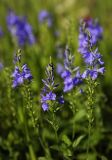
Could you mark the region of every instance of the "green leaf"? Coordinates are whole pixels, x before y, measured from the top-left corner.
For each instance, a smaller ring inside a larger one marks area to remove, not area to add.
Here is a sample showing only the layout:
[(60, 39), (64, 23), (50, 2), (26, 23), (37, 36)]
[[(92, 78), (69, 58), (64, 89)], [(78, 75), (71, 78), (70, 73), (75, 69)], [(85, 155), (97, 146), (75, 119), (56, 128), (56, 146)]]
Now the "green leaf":
[(105, 156), (101, 156), (101, 160), (108, 160)]
[(38, 160), (46, 160), (46, 157), (39, 157)]
[(74, 118), (75, 122), (77, 122), (84, 118), (85, 114), (86, 116), (85, 110), (81, 109), (82, 110), (79, 110), (76, 114)]
[(73, 143), (73, 148), (76, 148), (84, 137), (86, 136), (84, 135), (82, 135), (78, 137)]
[(57, 150), (58, 152), (59, 148), (57, 145), (53, 145), (49, 147), (52, 148), (50, 149)]
[(71, 141), (70, 140), (67, 136), (68, 135), (62, 135), (62, 141), (69, 146), (71, 145)]

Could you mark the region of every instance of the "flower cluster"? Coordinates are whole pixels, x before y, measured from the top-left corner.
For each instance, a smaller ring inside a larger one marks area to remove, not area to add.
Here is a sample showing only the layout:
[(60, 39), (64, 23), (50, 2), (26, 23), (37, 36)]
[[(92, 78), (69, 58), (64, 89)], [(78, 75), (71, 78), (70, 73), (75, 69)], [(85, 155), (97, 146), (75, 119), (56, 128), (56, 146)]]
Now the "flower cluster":
[(56, 102), (58, 100), (59, 103), (61, 104), (65, 103), (64, 102), (63, 96), (62, 96), (58, 98), (57, 97), (56, 93), (54, 93), (54, 91), (58, 86), (58, 84), (55, 84), (54, 79), (54, 67), (52, 63), (50, 63), (46, 68), (46, 74), (47, 78), (44, 80), (42, 80), (44, 84), (44, 88), (42, 89), (41, 98), (42, 108), (45, 112), (46, 111), (48, 110), (50, 106), (53, 101)]
[[(20, 65), (15, 66), (15, 67), (14, 71), (12, 75), (13, 79), (13, 86), (12, 84), (13, 88), (17, 88), (16, 87), (21, 85), (26, 81), (31, 82), (32, 78), (33, 78), (29, 68), (28, 69), (27, 64), (25, 64), (21, 67)], [(16, 56), (19, 58), (16, 58), (17, 62), (16, 60), (17, 64), (20, 63), (20, 57), (22, 56), (18, 55)]]
[(94, 80), (98, 77), (99, 73), (103, 74), (105, 70), (104, 65), (103, 67), (104, 63), (102, 60), (102, 57), (100, 53), (98, 52), (98, 48), (94, 49), (94, 44), (98, 41), (98, 37), (99, 37), (101, 37), (100, 34), (101, 34), (99, 31), (99, 36), (98, 35), (98, 33), (95, 39), (95, 41), (93, 41), (93, 38), (96, 34), (93, 35), (94, 31), (94, 27), (93, 26), (93, 31), (92, 33), (92, 28), (91, 28), (90, 32), (87, 26), (86, 28), (86, 24), (87, 23), (83, 22), (80, 27), (79, 44), (79, 50), (82, 55), (87, 66), (87, 68), (82, 75), (83, 80), (84, 79), (88, 77), (89, 76)]
[(83, 54), (87, 51), (88, 47), (87, 49), (87, 44), (89, 39), (87, 38), (89, 38), (87, 34), (84, 32), (85, 28), (87, 29), (91, 36), (90, 42), (93, 47), (94, 44), (95, 46), (97, 42), (102, 38), (103, 30), (101, 26), (99, 24), (97, 20), (94, 20), (90, 18), (86, 19), (86, 18), (83, 20), (81, 20), (81, 24), (79, 30), (79, 51), (82, 55)]
[(51, 15), (48, 11), (44, 10), (41, 10), (38, 15), (38, 19), (40, 23), (45, 23), (46, 22), (49, 28), (50, 27), (52, 26), (52, 19)]
[(32, 76), (30, 70), (27, 66), (27, 64), (24, 64), (21, 69), (20, 71), (19, 67), (15, 66), (15, 69), (12, 75), (13, 79), (13, 86), (14, 88), (24, 83), (25, 80), (28, 80), (30, 82), (32, 80)]
[(66, 92), (70, 91), (71, 90), (76, 86), (82, 82), (82, 78), (79, 70), (79, 67), (74, 67), (73, 62), (74, 64), (74, 58), (71, 54), (69, 49), (67, 45), (65, 52), (64, 68), (65, 68), (61, 75), (62, 79), (63, 77), (64, 83), (64, 87), (63, 91)]
[(6, 17), (8, 29), (12, 35), (16, 37), (19, 45), (22, 46), (24, 46), (27, 42), (32, 45), (33, 44), (35, 43), (35, 38), (32, 32), (32, 28), (31, 26), (27, 21), (25, 17), (20, 17), (16, 15), (15, 14), (14, 12), (10, 11), (8, 14), (7, 19)]

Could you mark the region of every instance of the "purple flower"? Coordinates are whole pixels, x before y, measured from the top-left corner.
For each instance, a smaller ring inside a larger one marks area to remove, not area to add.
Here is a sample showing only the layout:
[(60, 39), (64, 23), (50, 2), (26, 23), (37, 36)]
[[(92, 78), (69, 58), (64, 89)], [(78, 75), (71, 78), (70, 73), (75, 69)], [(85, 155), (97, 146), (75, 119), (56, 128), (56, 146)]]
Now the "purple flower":
[(64, 70), (64, 68), (62, 64), (60, 63), (58, 63), (57, 66), (56, 70), (59, 75), (61, 75), (61, 74)]
[(71, 54), (69, 49), (67, 45), (65, 52), (64, 67), (65, 68), (61, 75), (62, 79), (63, 77), (64, 83), (64, 87), (63, 91), (65, 92), (69, 92), (70, 91), (76, 86), (81, 83), (82, 83), (82, 77), (79, 71), (79, 67), (74, 67), (74, 58)]
[(42, 109), (45, 111), (47, 111), (49, 106), (48, 105), (47, 103), (43, 103), (42, 105)]
[(95, 45), (102, 37), (103, 31), (103, 29), (99, 24), (97, 20), (89, 19), (90, 20), (86, 21), (87, 28), (91, 35), (92, 36), (91, 43)]
[(0, 61), (0, 71), (3, 69), (3, 65)]
[(42, 103), (50, 100), (56, 100), (56, 94), (52, 92), (47, 93), (45, 96), (43, 94), (41, 100)]
[(48, 11), (44, 10), (43, 10), (41, 11), (40, 11), (38, 15), (38, 19), (40, 23), (45, 23), (46, 22), (49, 28), (50, 27), (52, 26), (52, 19), (51, 15)]
[(98, 77), (99, 73), (102, 74), (104, 74), (105, 68), (101, 66), (105, 64), (104, 63), (102, 60), (102, 57), (100, 53), (98, 52), (98, 48), (94, 49), (96, 47), (94, 46), (102, 36), (102, 28), (97, 24), (99, 23), (94, 22), (94, 24), (92, 19), (89, 19), (89, 20), (85, 22), (85, 21), (81, 24), (80, 28), (79, 39), (79, 50), (83, 57), (86, 64), (86, 70), (82, 75), (82, 79), (84, 79), (88, 77), (89, 75), (93, 81), (94, 80)]
[(24, 79), (26, 79), (31, 80), (32, 78), (32, 76), (30, 70), (27, 66), (27, 64), (24, 64), (22, 67)]
[[(102, 38), (103, 30), (101, 26), (99, 24), (97, 20), (89, 19), (85, 19), (80, 22), (82, 23), (83, 21), (83, 25), (80, 25), (79, 32), (79, 52), (82, 54), (86, 53), (88, 51), (88, 41), (90, 41), (90, 44), (89, 45), (92, 46), (96, 45), (97, 42)], [(84, 32), (85, 28), (86, 28), (86, 30), (90, 33), (91, 37), (91, 38), (90, 40), (86, 32)]]
[(58, 98), (58, 102), (61, 104), (64, 104), (64, 100), (63, 95)]
[(46, 72), (45, 72), (47, 77), (46, 78), (46, 79), (41, 81), (44, 83), (44, 87), (43, 87), (41, 95), (41, 100), (42, 108), (45, 112), (46, 111), (48, 110), (50, 106), (50, 102), (55, 101), (57, 102), (57, 96), (54, 92), (55, 90), (58, 86), (58, 84), (55, 84), (54, 77), (54, 66), (51, 62), (46, 68)]
[(49, 101), (55, 101), (56, 99), (56, 94), (52, 92), (50, 92), (45, 95), (41, 95), (41, 99), (42, 107), (44, 111), (48, 110), (49, 105)]
[(22, 17), (16, 16), (14, 12), (10, 11), (6, 19), (7, 21), (8, 30), (9, 30), (13, 37), (14, 35), (17, 39), (18, 44), (21, 46), (23, 46), (27, 43), (31, 44), (31, 45), (35, 43), (35, 38), (33, 34), (31, 25), (28, 23), (25, 17)]
[(89, 70), (85, 70), (83, 74), (82, 75), (83, 80), (84, 79), (88, 77), (89, 73)]
[(97, 78), (99, 74), (100, 72), (100, 74), (104, 74), (105, 70), (105, 67), (102, 67), (98, 69), (92, 69), (94, 70), (90, 69), (92, 70), (88, 69), (85, 71), (84, 72), (82, 75), (82, 78), (85, 79), (89, 76), (90, 76), (92, 80), (98, 79)]
[(98, 75), (98, 72), (95, 70), (91, 70), (90, 69), (89, 74), (92, 79), (93, 80), (97, 79)]
[(102, 68), (97, 69), (97, 73), (98, 72), (102, 74), (104, 74), (105, 70), (105, 67), (100, 67)]
[(64, 80), (64, 87), (63, 91), (66, 92), (67, 92), (73, 89), (74, 85), (73, 86), (73, 81), (72, 77), (68, 76), (70, 77), (66, 77)]
[(24, 83), (26, 79), (27, 80), (29, 81), (27, 82), (31, 82), (32, 78), (33, 78), (29, 69), (26, 64), (22, 66), (21, 70), (20, 71), (19, 67), (15, 66), (15, 69), (12, 75), (13, 79), (13, 88), (15, 88), (20, 85)]
[(71, 75), (70, 71), (66, 70), (62, 72), (61, 77), (65, 79), (66, 78), (71, 76)]

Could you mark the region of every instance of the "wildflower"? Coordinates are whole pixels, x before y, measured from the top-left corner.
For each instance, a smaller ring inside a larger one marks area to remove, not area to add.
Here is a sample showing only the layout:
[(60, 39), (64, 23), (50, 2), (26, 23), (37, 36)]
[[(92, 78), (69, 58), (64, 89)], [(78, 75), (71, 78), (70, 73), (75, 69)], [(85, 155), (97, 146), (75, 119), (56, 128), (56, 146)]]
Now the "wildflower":
[(13, 79), (13, 88), (15, 88), (20, 85), (24, 83), (26, 79), (27, 80), (29, 81), (27, 82), (31, 82), (32, 78), (32, 76), (30, 70), (27, 66), (28, 65), (24, 64), (21, 69), (20, 71), (19, 67), (15, 66), (15, 67), (14, 71), (12, 75)]
[(70, 53), (70, 49), (69, 51), (68, 47), (67, 45), (65, 52), (64, 68), (64, 70), (61, 75), (62, 79), (63, 77), (64, 83), (64, 87), (63, 91), (66, 92), (67, 92), (71, 90), (76, 86), (82, 82), (82, 78), (80, 73), (79, 71), (79, 67), (74, 67), (73, 62), (74, 62), (74, 58)]
[(27, 66), (27, 64), (22, 65), (22, 68), (20, 64), (21, 64), (21, 54), (17, 53), (19, 54), (14, 57), (16, 59), (15, 63), (16, 65), (13, 73), (12, 74), (13, 82), (13, 86), (12, 84), (13, 88), (17, 88), (16, 87), (21, 85), (25, 83), (25, 81), (26, 81), (30, 83), (32, 79), (33, 78), (30, 70)]
[(97, 19), (95, 20), (94, 20), (91, 18), (85, 21), (86, 23), (87, 28), (91, 35), (92, 37), (91, 42), (94, 46), (102, 37), (103, 31), (103, 29), (99, 24)]
[(59, 97), (58, 101), (60, 104), (64, 104), (64, 99), (63, 95)]
[[(79, 50), (81, 53), (83, 57), (86, 64), (86, 69), (82, 75), (83, 80), (84, 79), (88, 77), (88, 76), (91, 77), (92, 80), (96, 80), (99, 74), (104, 74), (105, 70), (104, 65), (103, 67), (104, 63), (102, 60), (102, 55), (98, 52), (98, 48), (95, 49), (94, 45), (97, 41), (98, 43), (99, 38), (97, 38), (102, 36), (100, 36), (101, 32), (99, 33), (99, 37), (97, 34), (96, 39), (97, 40), (93, 42), (93, 36), (96, 36), (92, 34), (94, 33), (89, 29), (88, 28), (89, 24), (88, 23), (86, 27), (85, 21), (81, 26), (80, 28), (82, 29), (81, 33), (82, 34), (78, 36), (84, 35), (81, 37), (83, 37), (83, 41), (79, 38)], [(98, 25), (94, 26), (93, 28), (94, 30), (94, 27), (96, 27), (95, 29), (96, 31), (98, 27), (98, 30), (100, 30)], [(92, 29), (92, 26), (91, 27)]]
[(88, 47), (87, 45), (89, 40), (88, 38), (89, 38), (85, 32), (84, 31), (86, 27), (86, 31), (88, 31), (90, 33), (91, 37), (90, 41), (90, 45), (94, 46), (102, 37), (103, 31), (102, 27), (100, 26), (97, 20), (94, 20), (90, 18), (91, 19), (85, 19), (80, 22), (84, 25), (80, 25), (79, 32), (79, 52), (82, 54), (84, 54), (86, 51), (87, 53)]
[(16, 15), (15, 14), (14, 12), (10, 11), (8, 15), (6, 20), (7, 20), (8, 29), (12, 35), (13, 37), (14, 35), (17, 39), (18, 44), (21, 46), (23, 46), (27, 43), (31, 44), (31, 45), (35, 43), (35, 38), (33, 34), (31, 25), (28, 23), (25, 17), (20, 17)]
[(98, 69), (90, 69), (92, 70), (88, 69), (85, 71), (84, 72), (82, 75), (82, 78), (85, 79), (86, 79), (89, 75), (92, 79), (93, 80), (97, 79), (99, 73), (102, 74), (104, 74), (105, 70), (105, 69), (106, 68), (102, 67)]
[(41, 10), (38, 15), (38, 19), (40, 23), (45, 23), (46, 22), (49, 28), (50, 27), (52, 26), (52, 19), (51, 15), (48, 11), (44, 10)]
[(3, 69), (3, 65), (0, 61), (0, 71)]
[(58, 86), (58, 84), (55, 84), (54, 79), (54, 66), (51, 62), (46, 68), (46, 72), (45, 72), (47, 77), (46, 78), (45, 80), (42, 80), (44, 84), (44, 88), (42, 89), (41, 98), (42, 109), (45, 111), (49, 110), (49, 107), (53, 105), (51, 105), (53, 101), (55, 103), (57, 103), (58, 102), (62, 104), (64, 103), (64, 101), (62, 97), (63, 96), (59, 97), (59, 101), (57, 101), (58, 98), (55, 92), (54, 92), (55, 90)]

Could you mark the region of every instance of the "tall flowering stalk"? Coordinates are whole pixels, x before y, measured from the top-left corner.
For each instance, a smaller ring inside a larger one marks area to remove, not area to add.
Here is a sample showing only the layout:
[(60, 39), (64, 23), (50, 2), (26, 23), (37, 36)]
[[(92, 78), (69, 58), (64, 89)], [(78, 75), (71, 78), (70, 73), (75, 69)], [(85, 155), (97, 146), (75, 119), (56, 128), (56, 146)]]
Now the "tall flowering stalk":
[(44, 79), (42, 80), (44, 84), (44, 86), (41, 93), (41, 100), (42, 108), (44, 111), (48, 111), (48, 110), (52, 111), (52, 110), (54, 111), (58, 109), (54, 106), (58, 104), (58, 103), (63, 104), (64, 102), (64, 100), (62, 100), (62, 95), (61, 97), (57, 97), (56, 93), (55, 92), (56, 88), (60, 85), (55, 83), (54, 74), (54, 66), (52, 62), (51, 63), (51, 59), (50, 62), (46, 68), (45, 74), (46, 72), (46, 77), (45, 81)]
[[(97, 25), (95, 29), (95, 33), (93, 32), (91, 27), (91, 31), (88, 27), (88, 24), (84, 21), (82, 21), (80, 26), (79, 43), (79, 50), (83, 57), (84, 61), (86, 65), (86, 69), (83, 73), (82, 76), (83, 82), (84, 80), (87, 84), (87, 88), (86, 92), (87, 96), (87, 111), (88, 125), (88, 129), (89, 135), (88, 140), (87, 155), (88, 157), (88, 154), (90, 146), (89, 142), (92, 128), (93, 123), (94, 119), (94, 115), (95, 99), (95, 91), (98, 84), (97, 79), (100, 74), (102, 74), (103, 75), (105, 71), (104, 64), (103, 60), (102, 62), (102, 57), (100, 53), (98, 52), (98, 48), (95, 48), (95, 46), (101, 36), (101, 28)], [(93, 29), (94, 31), (94, 26)], [(98, 34), (94, 34), (96, 33)]]
[[(83, 23), (83, 28), (81, 24), (80, 26), (79, 31), (79, 47), (78, 49), (79, 51), (82, 55), (87, 52), (88, 48), (87, 43), (88, 43), (88, 39), (93, 47), (94, 46), (102, 39), (103, 35), (103, 28), (99, 25), (98, 21), (91, 18), (84, 18), (86, 19), (82, 19), (80, 23)], [(91, 39), (90, 40), (88, 36), (84, 31), (84, 27), (86, 27), (86, 28), (90, 34), (91, 35)]]
[(74, 67), (74, 55), (73, 57), (71, 53), (70, 52), (70, 48), (69, 50), (68, 46), (66, 46), (65, 55), (64, 66), (64, 70), (61, 75), (62, 79), (63, 77), (64, 83), (64, 87), (63, 91), (65, 92), (69, 92), (70, 91), (75, 87), (82, 82), (82, 78), (79, 70), (79, 67)]
[(28, 109), (28, 113), (29, 112), (32, 119), (33, 124), (34, 128), (36, 126), (36, 122), (35, 113), (33, 109), (32, 95), (31, 90), (30, 83), (32, 82), (32, 78), (33, 78), (30, 70), (27, 66), (27, 64), (22, 65), (21, 62), (21, 52), (20, 49), (18, 53), (14, 58), (15, 68), (13, 73), (12, 75), (13, 79), (13, 83), (12, 87), (14, 88), (21, 87), (23, 88), (23, 95), (25, 99), (26, 107)]
[[(82, 76), (80, 72), (79, 67), (75, 67), (74, 64), (74, 56), (72, 55), (68, 46), (67, 45), (65, 50), (64, 57), (64, 68), (62, 74), (61, 72), (61, 77), (62, 77), (64, 82), (64, 86), (63, 90), (66, 94), (67, 92), (67, 97), (70, 104), (70, 107), (73, 113), (73, 117), (75, 117), (76, 112), (78, 108), (77, 103), (80, 92), (79, 93), (79, 89), (80, 88), (76, 87), (82, 83)], [(73, 119), (73, 121), (73, 133), (72, 137), (74, 140), (75, 130), (74, 132), (75, 123)]]
[(59, 98), (57, 94), (56, 95), (56, 90), (59, 85), (60, 84), (55, 83), (54, 72), (54, 66), (50, 58), (50, 62), (46, 68), (46, 72), (45, 70), (46, 75), (46, 79), (44, 80), (42, 80), (44, 85), (44, 86), (41, 93), (41, 104), (43, 111), (47, 111), (49, 113), (49, 117), (51, 118), (47, 119), (47, 120), (51, 125), (53, 128), (54, 129), (57, 142), (58, 142), (58, 139), (57, 132), (59, 128), (59, 122), (57, 120), (56, 114), (55, 114), (57, 110), (61, 109), (60, 108), (59, 104), (60, 105), (64, 104), (64, 101), (63, 96), (59, 96)]
[(27, 66), (27, 64), (22, 65), (21, 60), (21, 51), (20, 49), (14, 58), (15, 68), (13, 74), (12, 72), (13, 83), (12, 87), (15, 89), (17, 88), (21, 88), (21, 90), (23, 98), (23, 107), (22, 112), (23, 110), (24, 127), (26, 139), (27, 144), (29, 148), (29, 152), (32, 160), (35, 160), (36, 159), (34, 153), (33, 148), (31, 144), (29, 144), (30, 140), (30, 137), (28, 129), (28, 124), (27, 115), (29, 115), (31, 117), (32, 121), (33, 127), (36, 127), (36, 123), (35, 112), (33, 107), (31, 93), (30, 84), (32, 80), (32, 78), (33, 78), (30, 70)]

